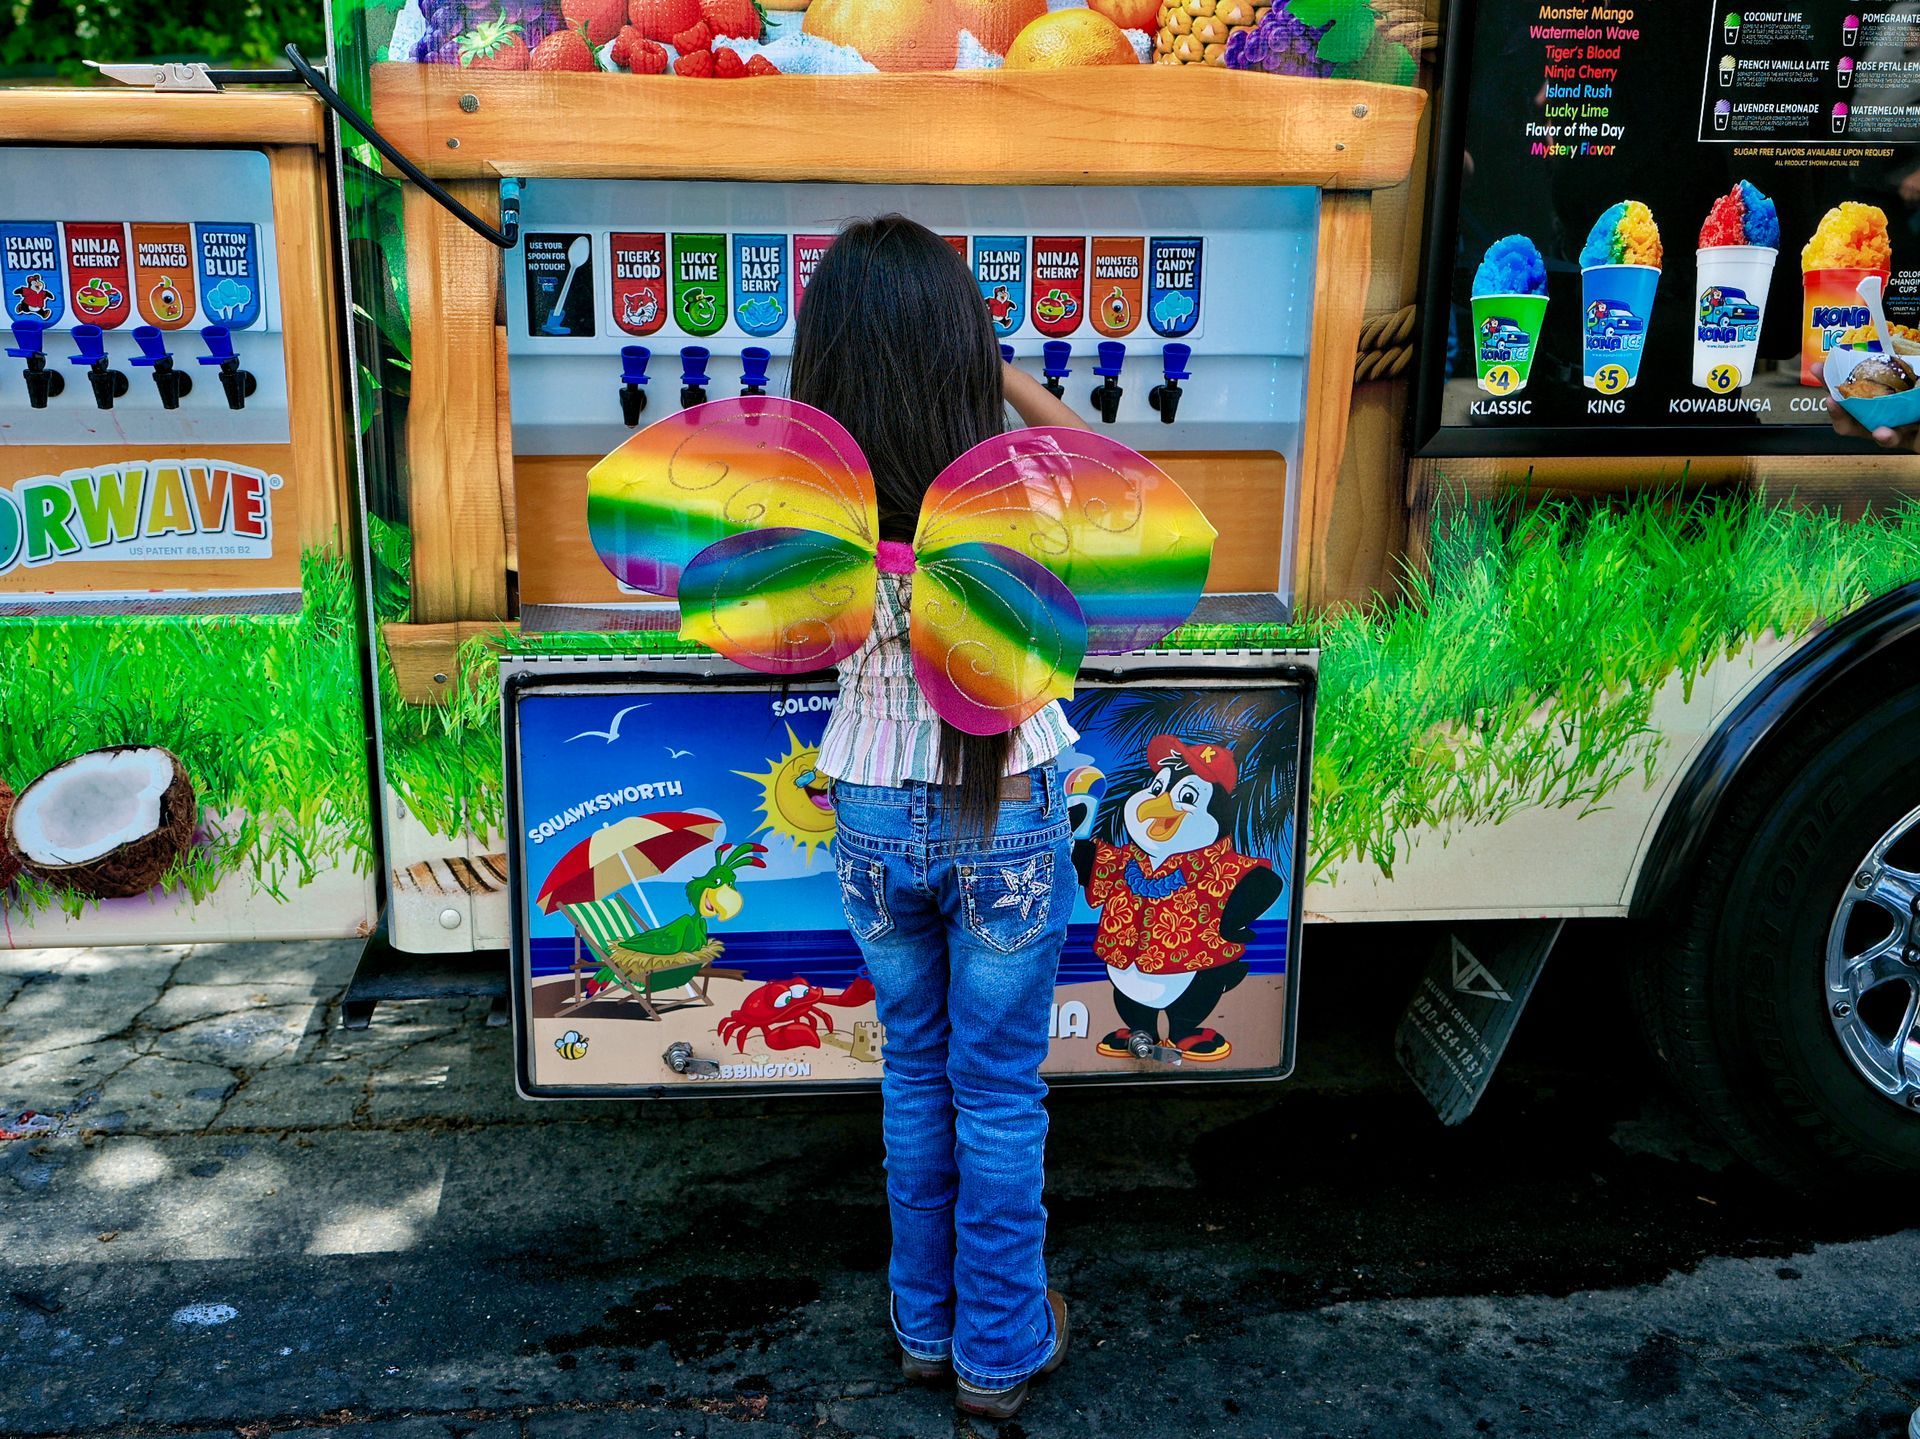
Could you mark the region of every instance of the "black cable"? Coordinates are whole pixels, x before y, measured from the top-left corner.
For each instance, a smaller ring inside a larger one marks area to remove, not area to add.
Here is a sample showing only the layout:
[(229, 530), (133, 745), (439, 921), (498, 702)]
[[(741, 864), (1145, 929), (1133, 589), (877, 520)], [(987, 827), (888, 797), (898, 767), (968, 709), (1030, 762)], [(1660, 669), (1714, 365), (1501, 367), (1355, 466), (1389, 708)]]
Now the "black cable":
[(358, 114), (301, 54), (296, 44), (288, 43), (284, 52), (295, 71), (337, 116), (365, 138), (386, 159), (397, 167), (404, 175), (469, 228), (502, 250), (516, 246), (519, 235), (518, 183), (509, 181), (503, 189), (501, 225), (498, 229), (467, 208), (398, 151), (376, 131), (371, 122)]

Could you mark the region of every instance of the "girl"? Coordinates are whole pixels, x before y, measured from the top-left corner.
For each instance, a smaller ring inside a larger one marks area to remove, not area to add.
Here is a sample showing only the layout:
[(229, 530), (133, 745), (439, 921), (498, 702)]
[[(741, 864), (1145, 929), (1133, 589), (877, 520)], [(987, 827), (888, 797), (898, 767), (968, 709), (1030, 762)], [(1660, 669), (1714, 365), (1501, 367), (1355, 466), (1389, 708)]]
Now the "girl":
[(873, 978), (885, 1040), (883, 1129), (892, 1230), (892, 1322), (908, 1377), (935, 1380), (953, 1368), (961, 1411), (1001, 1419), (1019, 1410), (1032, 1377), (1059, 1367), (1068, 1347), (1067, 1304), (1045, 1281), (1042, 1187), (1046, 1117), (1039, 1065), (1045, 1056), (1056, 971), (1072, 900), (1069, 828), (1053, 758), (1078, 737), (1054, 702), (1008, 734), (971, 737), (939, 720), (917, 687), (907, 644), (912, 535), (929, 482), (960, 453), (1003, 430), (1003, 403), (1030, 425), (1085, 426), (1029, 374), (1002, 363), (986, 305), (969, 269), (947, 242), (907, 218), (889, 216), (848, 225), (819, 263), (797, 320), (790, 397), (826, 410), (848, 429), (870, 461), (878, 496), (882, 571), (872, 636), (839, 666), (840, 696), (822, 742), (819, 769), (834, 779), (837, 864), (846, 916)]

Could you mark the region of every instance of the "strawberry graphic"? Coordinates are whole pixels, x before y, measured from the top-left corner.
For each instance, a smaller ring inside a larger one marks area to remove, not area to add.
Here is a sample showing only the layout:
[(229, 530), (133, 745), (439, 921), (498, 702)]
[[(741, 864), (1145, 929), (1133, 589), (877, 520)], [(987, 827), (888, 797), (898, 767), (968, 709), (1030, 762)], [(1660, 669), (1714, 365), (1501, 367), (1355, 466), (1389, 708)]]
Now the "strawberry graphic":
[(504, 9), (495, 19), (481, 23), (457, 38), (459, 62), (462, 67), (480, 70), (523, 70), (529, 67), (529, 54), (523, 36), (523, 26), (507, 20)]
[(631, 24), (622, 29), (610, 52), (613, 62), (635, 74), (664, 74), (668, 67), (668, 51), (660, 44), (646, 38)]
[(554, 33), (538, 44), (530, 55), (529, 68), (533, 70), (556, 71), (595, 71), (599, 68), (590, 45), (583, 30), (564, 29)]
[(588, 43), (595, 47), (604, 45), (616, 38), (627, 22), (626, 0), (561, 0), (561, 12), (568, 27), (585, 30)]
[(698, 23), (701, 17), (699, 0), (628, 0), (628, 13), (631, 24), (643, 37), (657, 41), (670, 41), (672, 37)]
[(766, 20), (758, 0), (701, 0), (702, 17), (717, 37), (741, 38), (759, 41), (764, 36)]

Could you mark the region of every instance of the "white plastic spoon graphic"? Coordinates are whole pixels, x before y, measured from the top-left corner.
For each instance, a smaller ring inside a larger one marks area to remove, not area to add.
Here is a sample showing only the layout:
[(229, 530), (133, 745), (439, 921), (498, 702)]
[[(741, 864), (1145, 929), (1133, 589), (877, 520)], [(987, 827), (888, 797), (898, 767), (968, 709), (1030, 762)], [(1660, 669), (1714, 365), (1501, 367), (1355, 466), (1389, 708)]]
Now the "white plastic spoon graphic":
[(575, 238), (570, 245), (567, 254), (568, 268), (557, 297), (547, 319), (542, 326), (543, 333), (555, 335), (568, 333), (564, 315), (571, 286), (580, 268), (589, 262), (591, 255), (591, 241), (583, 235)]

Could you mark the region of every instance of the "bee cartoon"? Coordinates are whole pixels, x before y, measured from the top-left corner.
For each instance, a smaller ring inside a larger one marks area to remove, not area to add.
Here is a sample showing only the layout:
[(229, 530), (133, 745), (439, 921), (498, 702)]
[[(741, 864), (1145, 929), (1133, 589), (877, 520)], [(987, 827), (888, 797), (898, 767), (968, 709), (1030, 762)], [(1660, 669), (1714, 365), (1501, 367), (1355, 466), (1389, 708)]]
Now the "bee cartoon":
[(568, 1060), (577, 1060), (583, 1058), (587, 1052), (589, 1041), (578, 1030), (569, 1030), (554, 1041), (554, 1047), (561, 1058)]

